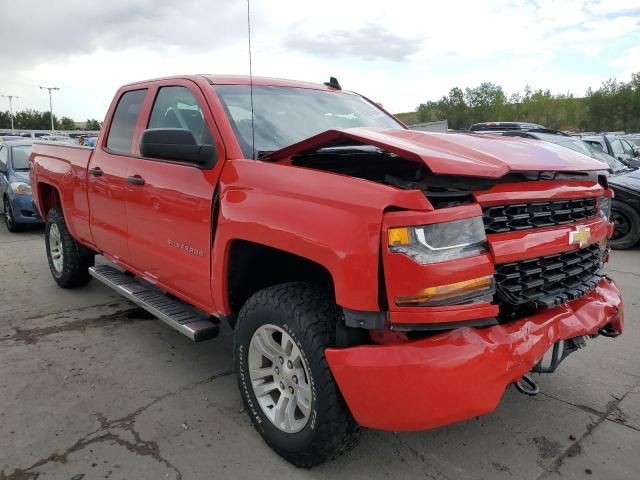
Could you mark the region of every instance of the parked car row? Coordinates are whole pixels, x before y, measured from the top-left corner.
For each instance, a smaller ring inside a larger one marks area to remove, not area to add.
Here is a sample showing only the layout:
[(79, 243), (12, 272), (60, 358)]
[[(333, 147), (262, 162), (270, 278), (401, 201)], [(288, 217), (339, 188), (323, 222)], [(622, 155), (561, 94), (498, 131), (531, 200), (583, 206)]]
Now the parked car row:
[(596, 135), (582, 136), (583, 140), (600, 149), (607, 154), (616, 158), (627, 165), (634, 168), (640, 168), (640, 158), (637, 157), (640, 155), (634, 148), (633, 144), (625, 138), (616, 135), (608, 134), (600, 134)]

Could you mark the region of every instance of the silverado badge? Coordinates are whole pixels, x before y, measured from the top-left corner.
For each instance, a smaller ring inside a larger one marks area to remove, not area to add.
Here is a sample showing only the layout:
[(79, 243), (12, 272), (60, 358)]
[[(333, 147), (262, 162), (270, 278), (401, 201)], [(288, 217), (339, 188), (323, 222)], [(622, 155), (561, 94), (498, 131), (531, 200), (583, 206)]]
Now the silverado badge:
[(569, 232), (569, 244), (578, 244), (580, 248), (587, 246), (590, 242), (591, 236), (589, 227), (577, 226), (575, 231)]

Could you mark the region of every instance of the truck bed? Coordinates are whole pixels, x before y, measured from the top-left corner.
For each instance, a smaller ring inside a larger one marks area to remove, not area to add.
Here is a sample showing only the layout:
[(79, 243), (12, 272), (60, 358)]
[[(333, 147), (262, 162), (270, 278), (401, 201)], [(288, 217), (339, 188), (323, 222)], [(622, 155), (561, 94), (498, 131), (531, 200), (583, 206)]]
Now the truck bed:
[[(93, 151), (92, 147), (51, 142), (34, 142), (30, 159), (32, 185), (36, 186), (41, 182), (56, 186), (68, 224), (70, 230), (75, 237), (91, 244), (93, 243), (89, 225), (89, 211), (87, 193), (87, 168)], [(40, 188), (33, 188), (33, 199), (40, 211), (46, 211), (42, 206), (42, 202), (46, 201)]]

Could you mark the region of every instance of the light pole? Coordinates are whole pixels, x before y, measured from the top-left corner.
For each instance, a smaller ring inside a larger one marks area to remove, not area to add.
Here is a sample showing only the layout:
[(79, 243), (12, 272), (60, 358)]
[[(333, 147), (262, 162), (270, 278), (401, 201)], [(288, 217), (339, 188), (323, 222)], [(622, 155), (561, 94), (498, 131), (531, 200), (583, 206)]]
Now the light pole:
[(60, 90), (60, 88), (58, 87), (45, 87), (41, 86), (38, 88), (48, 90), (50, 103), (50, 108), (51, 128), (51, 132), (54, 133), (54, 123), (52, 107), (52, 91), (55, 90)]
[(9, 99), (10, 111), (11, 131), (14, 132), (14, 121), (12, 107), (12, 99), (17, 98), (15, 99), (20, 98), (20, 97), (13, 95), (1, 95), (2, 97), (7, 98)]

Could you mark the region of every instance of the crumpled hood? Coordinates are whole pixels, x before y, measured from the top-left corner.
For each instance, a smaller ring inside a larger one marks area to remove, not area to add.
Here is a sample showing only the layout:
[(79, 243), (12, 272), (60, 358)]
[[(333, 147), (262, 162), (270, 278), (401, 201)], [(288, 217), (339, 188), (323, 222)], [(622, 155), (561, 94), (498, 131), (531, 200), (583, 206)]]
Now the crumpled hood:
[(374, 146), (398, 155), (408, 160), (423, 162), (433, 173), (498, 178), (512, 171), (567, 171), (608, 170), (608, 165), (593, 158), (561, 146), (537, 140), (493, 135), (436, 133), (397, 129), (359, 128), (329, 130), (267, 155), (272, 160), (279, 160), (298, 154), (312, 152), (320, 148), (352, 143), (360, 143)]

